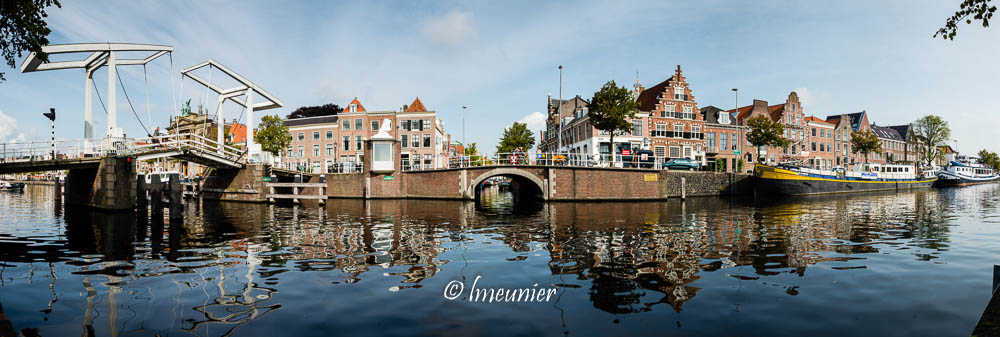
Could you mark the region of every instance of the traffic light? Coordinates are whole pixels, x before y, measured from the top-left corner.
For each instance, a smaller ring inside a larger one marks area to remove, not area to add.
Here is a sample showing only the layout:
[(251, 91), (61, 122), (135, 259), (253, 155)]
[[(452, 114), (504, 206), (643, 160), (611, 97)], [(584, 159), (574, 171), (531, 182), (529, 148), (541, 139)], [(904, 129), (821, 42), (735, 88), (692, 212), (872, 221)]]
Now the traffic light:
[(48, 113), (43, 113), (43, 115), (49, 119), (54, 122), (56, 118), (55, 108), (50, 108), (50, 112)]

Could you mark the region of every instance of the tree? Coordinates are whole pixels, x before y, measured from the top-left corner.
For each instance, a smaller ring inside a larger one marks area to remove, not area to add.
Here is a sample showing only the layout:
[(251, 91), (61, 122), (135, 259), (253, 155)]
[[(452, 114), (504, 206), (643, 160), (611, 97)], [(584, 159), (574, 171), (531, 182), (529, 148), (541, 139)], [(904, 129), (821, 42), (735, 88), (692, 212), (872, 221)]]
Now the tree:
[(291, 119), (311, 117), (328, 116), (336, 115), (343, 111), (343, 109), (337, 105), (332, 103), (319, 106), (310, 106), (300, 107), (285, 117)]
[(534, 136), (530, 130), (528, 130), (526, 123), (515, 122), (510, 128), (505, 128), (504, 133), (497, 148), (497, 153), (509, 153), (514, 151), (519, 148), (526, 151), (534, 146), (535, 142)]
[[(0, 4), (0, 48), (8, 66), (13, 69), (24, 51), (36, 53), (36, 57), (43, 62), (48, 62), (48, 55), (40, 49), (49, 43), (47, 37), (51, 31), (44, 20), (47, 16), (45, 8), (54, 5), (61, 8), (61, 4), (56, 0), (2, 0)], [(4, 81), (4, 73), (0, 71), (0, 82)]]
[(283, 120), (277, 115), (267, 115), (263, 116), (255, 134), (254, 141), (261, 145), (262, 150), (269, 152), (276, 156), (279, 155), (291, 144), (292, 138), (287, 126), (285, 126)]
[(980, 151), (979, 150), (978, 155), (981, 163), (994, 168), (1000, 168), (1000, 156), (996, 153), (988, 151), (984, 149)]
[(751, 145), (758, 148), (758, 162), (761, 162), (760, 157), (760, 148), (764, 146), (779, 147), (788, 147), (789, 141), (783, 137), (784, 133), (784, 126), (780, 123), (773, 121), (767, 116), (760, 115), (758, 116), (749, 118), (746, 125), (748, 130), (745, 138)]
[(477, 148), (477, 144), (473, 142), (469, 144), (463, 148), (463, 152), (466, 157), (468, 157), (470, 166), (477, 166), (488, 165), (492, 163), (492, 161), (480, 155)]
[(957, 26), (959, 22), (964, 21), (969, 25), (974, 20), (982, 21), (983, 28), (989, 27), (989, 22), (998, 6), (990, 4), (992, 0), (964, 0), (960, 5), (959, 10), (946, 20), (945, 26), (941, 28), (932, 36), (935, 38), (939, 36), (944, 39), (953, 40), (957, 32)]
[(638, 105), (629, 90), (624, 87), (618, 87), (613, 80), (606, 83), (599, 91), (595, 92), (588, 105), (590, 124), (600, 131), (604, 131), (610, 133), (610, 141), (612, 153), (610, 160), (613, 165), (615, 153), (614, 137), (617, 132), (627, 132), (631, 130), (632, 126), (629, 119), (634, 118), (638, 110)]
[(867, 163), (869, 153), (881, 153), (881, 148), (882, 142), (872, 131), (851, 132), (851, 139), (852, 153), (862, 153), (865, 159), (865, 163)]
[(946, 121), (939, 117), (934, 115), (927, 115), (913, 123), (911, 134), (913, 138), (910, 140), (917, 144), (917, 152), (922, 163), (931, 164), (942, 156), (939, 146), (944, 145), (950, 138), (950, 129)]

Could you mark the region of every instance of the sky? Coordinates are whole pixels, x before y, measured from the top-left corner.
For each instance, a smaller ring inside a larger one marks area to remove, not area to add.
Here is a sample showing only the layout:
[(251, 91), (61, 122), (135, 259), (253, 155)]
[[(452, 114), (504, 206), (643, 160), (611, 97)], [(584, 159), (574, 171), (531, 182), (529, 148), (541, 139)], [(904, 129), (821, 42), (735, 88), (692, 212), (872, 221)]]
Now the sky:
[[(733, 88), (738, 88), (740, 106), (757, 99), (781, 104), (792, 90), (799, 94), (806, 114), (820, 117), (866, 110), (871, 121), (879, 125), (904, 124), (933, 113), (949, 122), (959, 152), (1000, 151), (991, 134), (1000, 122), (1000, 29), (961, 24), (954, 42), (931, 36), (958, 7), (960, 1), (577, 1), (340, 1), (336, 2), (246, 1), (63, 1), (63, 8), (49, 8), (50, 43), (119, 42), (173, 45), (173, 58), (160, 57), (146, 67), (146, 80), (141, 66), (120, 66), (123, 88), (118, 88), (118, 124), (131, 137), (145, 135), (145, 127), (165, 126), (183, 101), (202, 102), (213, 112), (217, 97), (190, 79), (181, 80), (179, 70), (213, 58), (282, 100), (284, 107), (255, 114), (254, 126), (264, 113), (284, 116), (299, 107), (332, 103), (344, 106), (356, 96), (368, 110), (397, 110), (417, 97), (440, 117), (454, 140), (478, 143), (482, 151), (493, 152), (504, 128), (519, 120), (536, 132), (543, 128), (547, 94), (560, 95), (559, 65), (564, 66), (561, 85), (563, 99), (578, 95), (589, 99), (607, 80), (631, 88), (637, 77), (646, 88), (666, 80), (680, 64), (700, 106), (734, 107)], [(4, 67), (7, 81), (0, 84), (0, 142), (49, 139), (49, 123), (40, 113), (57, 108), (57, 138), (83, 138), (84, 81), (82, 69), (26, 73)], [(94, 97), (95, 135), (104, 136), (105, 113)], [(94, 75), (98, 95), (107, 98), (107, 72), (103, 68)], [(241, 115), (238, 105), (227, 103), (224, 108), (227, 120)]]

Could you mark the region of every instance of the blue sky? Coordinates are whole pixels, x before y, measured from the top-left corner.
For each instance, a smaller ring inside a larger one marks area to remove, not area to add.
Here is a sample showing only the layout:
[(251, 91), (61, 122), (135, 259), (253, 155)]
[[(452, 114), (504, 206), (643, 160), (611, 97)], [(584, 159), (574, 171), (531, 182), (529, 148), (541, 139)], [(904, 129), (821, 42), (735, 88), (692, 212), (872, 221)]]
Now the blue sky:
[[(300, 2), (68, 1), (50, 11), (51, 43), (126, 42), (174, 45), (174, 94), (193, 102), (217, 100), (191, 80), (179, 81), (178, 71), (212, 57), (282, 99), (286, 107), (265, 112), (284, 116), (299, 106), (335, 103), (343, 106), (356, 95), (369, 111), (397, 109), (419, 96), (429, 109), (436, 110), (455, 140), (462, 140), (461, 106), (467, 106), (465, 138), (492, 153), (504, 127), (521, 120), (540, 130), (547, 92), (559, 95), (558, 65), (563, 65), (563, 97), (578, 95), (588, 98), (608, 79), (630, 87), (637, 74), (647, 88), (667, 78), (678, 64), (682, 66), (699, 104), (731, 108), (735, 102), (731, 88), (739, 88), (741, 106), (756, 98), (778, 103), (793, 89), (800, 94), (806, 114), (820, 116), (867, 110), (872, 121), (880, 125), (907, 123), (926, 114), (939, 114), (949, 121), (960, 151), (1000, 150), (991, 134), (1000, 124), (1000, 28), (985, 29), (977, 25), (961, 25), (955, 42), (930, 38), (960, 1), (734, 1), (564, 2), (384, 1)], [(68, 139), (83, 138), (83, 71), (68, 70), (20, 74), (17, 69), (4, 69), (8, 80), (0, 85), (0, 141), (48, 138), (48, 121), (39, 114), (54, 106), (59, 111), (57, 137)], [(119, 69), (136, 110), (142, 120), (163, 127), (174, 112), (168, 58), (162, 58), (149, 65), (149, 117), (141, 67), (123, 67)], [(144, 134), (119, 90), (118, 123), (131, 136)], [(95, 75), (97, 89), (107, 98), (106, 74), (103, 69)], [(104, 114), (94, 97), (98, 136), (103, 136)], [(227, 119), (240, 114), (232, 103), (226, 105)]]

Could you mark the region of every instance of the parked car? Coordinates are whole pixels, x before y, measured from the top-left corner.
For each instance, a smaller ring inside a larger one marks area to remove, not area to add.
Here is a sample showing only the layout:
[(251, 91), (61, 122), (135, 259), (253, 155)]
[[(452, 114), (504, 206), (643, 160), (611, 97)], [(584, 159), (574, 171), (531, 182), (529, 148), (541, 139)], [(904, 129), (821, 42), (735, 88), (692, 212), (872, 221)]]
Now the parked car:
[(637, 166), (640, 168), (653, 168), (655, 165), (655, 161), (654, 152), (650, 150), (633, 150), (630, 155), (622, 155), (623, 167), (628, 168), (633, 168)]
[(661, 168), (670, 169), (683, 170), (687, 170), (694, 171), (700, 169), (700, 163), (695, 160), (687, 158), (677, 158), (664, 163)]

